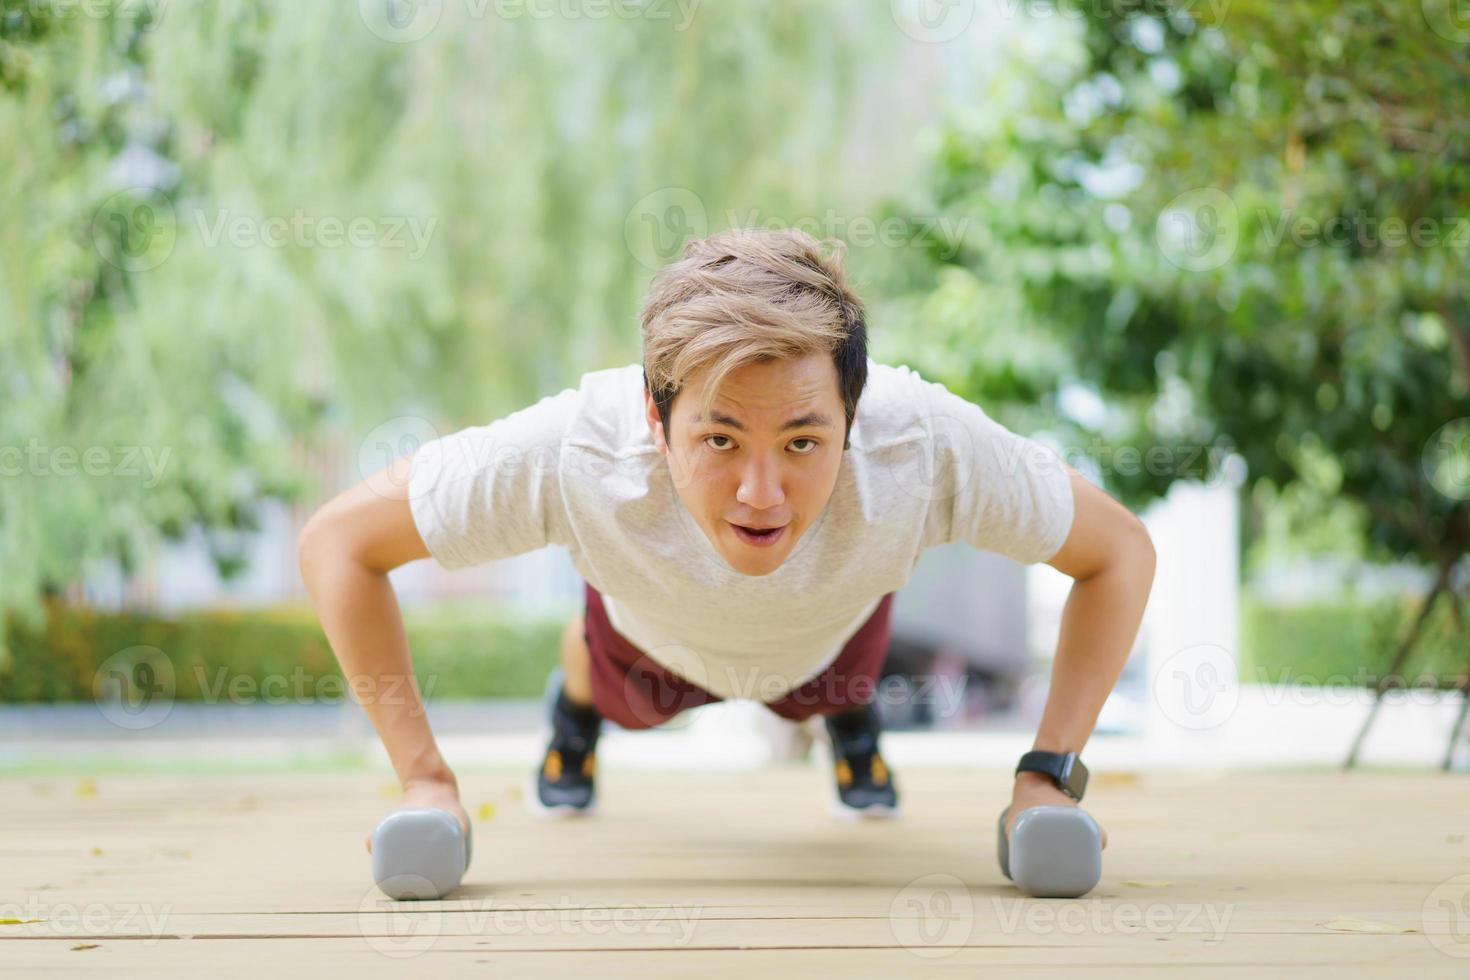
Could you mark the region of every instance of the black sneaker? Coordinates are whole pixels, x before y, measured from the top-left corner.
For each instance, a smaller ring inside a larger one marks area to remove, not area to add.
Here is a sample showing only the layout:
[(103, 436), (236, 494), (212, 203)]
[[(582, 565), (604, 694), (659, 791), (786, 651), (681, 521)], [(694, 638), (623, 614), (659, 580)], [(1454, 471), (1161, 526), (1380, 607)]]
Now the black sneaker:
[(832, 762), (835, 780), (834, 814), (845, 819), (870, 818), (890, 818), (898, 815), (898, 798), (892, 775), (878, 750), (878, 737), (881, 731), (881, 722), (875, 705), (869, 704), (840, 714), (826, 716), (824, 720), (832, 745)]
[(602, 720), (595, 708), (589, 705), (579, 705), (567, 699), (564, 690), (559, 689), (551, 712), (552, 730), (548, 747), (536, 776), (534, 793), (531, 798), (533, 808), (545, 816), (566, 816), (593, 812), (595, 800), (595, 751)]

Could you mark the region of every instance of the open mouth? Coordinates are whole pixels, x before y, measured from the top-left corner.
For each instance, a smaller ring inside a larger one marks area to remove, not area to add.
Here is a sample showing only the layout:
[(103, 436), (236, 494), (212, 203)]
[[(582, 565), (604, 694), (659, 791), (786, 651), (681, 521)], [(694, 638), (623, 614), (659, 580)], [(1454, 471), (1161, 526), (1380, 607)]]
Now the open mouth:
[(759, 547), (769, 546), (777, 542), (786, 531), (786, 525), (779, 527), (762, 530), (731, 523), (738, 537), (746, 543)]

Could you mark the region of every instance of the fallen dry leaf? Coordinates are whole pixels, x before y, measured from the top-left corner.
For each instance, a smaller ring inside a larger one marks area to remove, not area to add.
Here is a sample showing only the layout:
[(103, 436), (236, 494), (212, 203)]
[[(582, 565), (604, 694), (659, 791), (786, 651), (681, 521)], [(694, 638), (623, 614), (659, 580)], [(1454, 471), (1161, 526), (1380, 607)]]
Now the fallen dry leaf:
[(1401, 934), (1417, 932), (1415, 929), (1372, 920), (1366, 920), (1350, 917), (1339, 917), (1317, 924), (1334, 931), (1360, 933), (1387, 934)]
[(94, 857), (99, 857), (103, 855), (102, 848), (93, 846), (91, 849), (91, 855)]
[(78, 951), (99, 948), (99, 944), (78, 944), (71, 947), (71, 951)]
[(95, 780), (91, 779), (83, 779), (78, 782), (75, 788), (75, 795), (80, 798), (96, 797), (98, 792)]
[(38, 919), (4, 918), (0, 918), (0, 925), (15, 925), (41, 922), (45, 920)]

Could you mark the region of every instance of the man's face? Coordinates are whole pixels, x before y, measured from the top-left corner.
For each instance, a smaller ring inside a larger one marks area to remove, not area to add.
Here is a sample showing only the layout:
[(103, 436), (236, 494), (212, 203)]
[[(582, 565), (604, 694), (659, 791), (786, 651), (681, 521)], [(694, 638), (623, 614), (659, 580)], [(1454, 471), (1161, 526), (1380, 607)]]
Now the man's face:
[[(760, 577), (780, 567), (804, 531), (820, 516), (834, 488), (842, 459), (845, 417), (835, 366), (830, 354), (818, 351), (796, 358), (747, 365), (728, 374), (712, 404), (710, 417), (697, 417), (703, 394), (704, 375), (695, 376), (676, 397), (670, 413), (671, 443), (665, 441), (655, 403), (645, 387), (645, 410), (654, 440), (668, 461), (678, 497), (726, 561), (740, 573)], [(765, 534), (751, 533), (753, 528), (778, 528)]]

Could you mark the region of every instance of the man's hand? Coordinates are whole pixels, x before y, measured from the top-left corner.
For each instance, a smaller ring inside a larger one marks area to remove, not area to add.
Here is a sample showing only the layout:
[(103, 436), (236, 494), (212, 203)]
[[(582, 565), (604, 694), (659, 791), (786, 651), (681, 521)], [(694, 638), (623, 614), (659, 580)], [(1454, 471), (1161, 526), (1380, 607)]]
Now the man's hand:
[[(439, 778), (411, 780), (404, 785), (403, 796), (397, 809), (418, 808), (435, 808), (444, 810), (454, 815), (459, 822), (464, 833), (469, 834), (469, 817), (461, 804), (456, 780), (452, 775), (447, 778)], [(371, 853), (371, 834), (365, 838), (366, 849)]]
[[(1078, 804), (1059, 789), (1046, 774), (1032, 772), (1022, 772), (1016, 774), (1012, 798), (1007, 814), (1006, 834), (1009, 841), (1015, 821), (1024, 810), (1032, 807), (1045, 805), (1074, 807)], [(1102, 848), (1107, 846), (1107, 832), (1099, 825)]]

